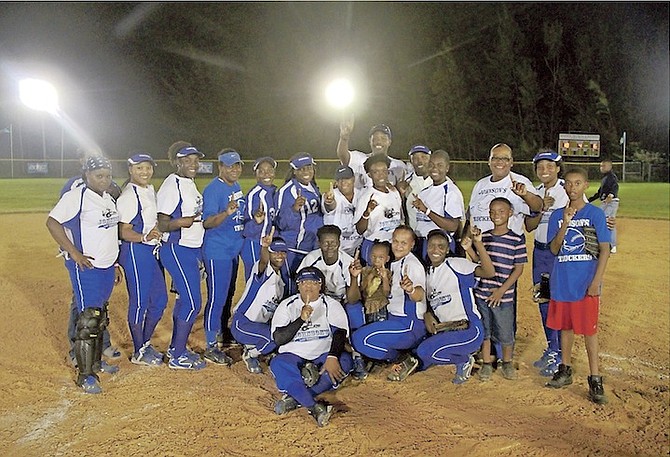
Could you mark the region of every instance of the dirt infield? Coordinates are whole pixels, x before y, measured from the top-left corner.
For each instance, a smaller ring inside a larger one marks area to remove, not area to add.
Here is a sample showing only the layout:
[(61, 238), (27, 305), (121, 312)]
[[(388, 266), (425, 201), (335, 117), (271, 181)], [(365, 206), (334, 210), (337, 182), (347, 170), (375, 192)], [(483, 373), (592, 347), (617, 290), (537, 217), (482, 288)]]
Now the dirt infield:
[[(54, 257), (57, 248), (44, 227), (46, 214), (0, 216), (5, 231), (0, 237), (0, 292), (3, 314), (0, 324), (0, 342), (4, 353), (0, 361), (0, 455), (17, 456), (181, 456), (186, 455), (273, 456), (292, 455), (379, 456), (488, 455), (538, 456), (598, 455), (607, 456), (669, 455), (670, 350), (668, 293), (670, 289), (670, 222), (619, 219), (619, 253), (611, 258), (606, 277), (601, 314), (601, 364), (610, 403), (602, 408), (586, 400), (587, 363), (582, 339), (576, 340), (575, 383), (561, 391), (549, 390), (531, 365), (543, 349), (538, 307), (529, 300), (529, 267), (520, 281), (519, 323), (516, 358), (519, 363), (519, 379), (511, 383), (495, 373), (492, 382), (482, 384), (475, 378), (461, 386), (452, 386), (453, 367), (436, 367), (409, 377), (402, 385), (386, 382), (386, 371), (376, 372), (363, 382), (349, 381), (337, 392), (326, 396), (338, 410), (327, 427), (319, 430), (303, 409), (279, 418), (271, 409), (278, 395), (270, 374), (252, 375), (238, 362), (231, 368), (210, 366), (198, 374), (133, 366), (128, 359), (132, 347), (126, 324), (127, 298), (125, 287), (116, 287), (110, 303), (112, 338), (124, 353), (118, 375), (101, 375), (104, 393), (98, 396), (84, 395), (74, 384), (74, 371), (65, 360), (68, 347), (66, 333), (70, 288), (61, 260)], [(170, 306), (152, 341), (164, 351), (171, 335)], [(202, 318), (198, 320), (189, 344), (200, 351), (203, 344)], [(233, 356), (240, 361), (239, 349)]]

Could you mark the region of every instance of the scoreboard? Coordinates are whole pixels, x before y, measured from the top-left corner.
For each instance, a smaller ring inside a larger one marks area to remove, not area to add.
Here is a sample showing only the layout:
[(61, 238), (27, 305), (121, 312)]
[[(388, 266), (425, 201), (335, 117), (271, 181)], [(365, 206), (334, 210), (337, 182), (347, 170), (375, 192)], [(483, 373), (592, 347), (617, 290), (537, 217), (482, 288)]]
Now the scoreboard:
[(561, 156), (574, 158), (578, 157), (589, 158), (596, 158), (600, 156), (600, 134), (595, 134), (559, 133), (558, 152)]

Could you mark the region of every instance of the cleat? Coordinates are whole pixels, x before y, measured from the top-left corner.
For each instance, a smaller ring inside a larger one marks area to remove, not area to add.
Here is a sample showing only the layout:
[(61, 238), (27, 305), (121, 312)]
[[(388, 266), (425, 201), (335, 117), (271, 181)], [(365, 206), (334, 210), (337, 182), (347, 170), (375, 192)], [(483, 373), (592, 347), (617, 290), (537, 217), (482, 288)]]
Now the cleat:
[(186, 350), (181, 356), (177, 357), (171, 356), (167, 366), (172, 369), (191, 370), (195, 371), (200, 370), (206, 367), (206, 362), (193, 352)]
[(548, 355), (546, 364), (540, 371), (540, 375), (547, 377), (551, 377), (558, 371), (558, 367), (561, 363), (561, 359), (560, 354), (554, 351), (550, 351)]
[(493, 371), (493, 367), (491, 363), (484, 363), (480, 369), (478, 374), (479, 378), (480, 381), (485, 382), (490, 381)]
[(456, 365), (456, 376), (452, 379), (452, 383), (457, 384), (462, 384), (466, 382), (469, 378), (475, 362), (474, 358), (471, 354), (468, 360), (469, 361)]
[(214, 345), (207, 348), (204, 353), (204, 358), (214, 363), (229, 366), (233, 364), (233, 359), (224, 352)]
[(616, 246), (612, 246), (614, 247), (611, 247), (610, 252), (611, 254), (615, 254), (617, 251), (617, 250)]
[(246, 366), (247, 370), (251, 373), (258, 374), (263, 372), (261, 368), (259, 359), (256, 357), (252, 357), (249, 352), (249, 348), (245, 346), (242, 352), (242, 358)]
[(119, 359), (122, 355), (120, 351), (116, 348), (112, 346), (109, 346), (104, 350), (102, 354), (109, 359), (116, 360), (114, 359)]
[(101, 373), (111, 374), (115, 374), (119, 371), (119, 367), (117, 365), (113, 365), (109, 364), (103, 360), (101, 360), (98, 368), (97, 371)]
[(149, 366), (155, 367), (163, 364), (162, 355), (153, 349), (150, 344), (146, 343), (140, 349), (140, 350), (131, 357), (131, 363), (138, 365)]
[(546, 348), (543, 353), (541, 357), (532, 364), (536, 368), (542, 368), (546, 366), (547, 364), (547, 360), (550, 352), (551, 352), (549, 348)]
[(390, 381), (395, 381), (400, 382), (404, 380), (412, 373), (418, 368), (419, 363), (418, 359), (411, 355), (408, 355), (402, 362), (393, 366), (393, 371), (386, 377)]
[(150, 343), (151, 342), (148, 342), (144, 344), (148, 345), (147, 346), (145, 351), (149, 354), (155, 359), (160, 360), (158, 361), (163, 362), (164, 354), (155, 349)]
[(301, 368), (301, 375), (306, 387), (310, 388), (315, 385), (318, 381), (320, 376), (319, 370), (314, 363), (308, 362)]
[(352, 374), (353, 378), (360, 381), (364, 380), (368, 377), (369, 373), (366, 369), (366, 364), (362, 357), (357, 356), (353, 358), (353, 370)]
[(560, 364), (557, 371), (553, 376), (551, 380), (545, 384), (546, 387), (561, 388), (566, 386), (572, 384), (572, 368), (563, 364)]
[(282, 398), (275, 403), (274, 411), (278, 415), (282, 415), (294, 410), (300, 407), (298, 403), (294, 398), (289, 396), (286, 393)]
[(80, 386), (83, 389), (84, 393), (91, 394), (98, 394), (102, 392), (102, 389), (97, 378), (92, 375), (88, 375), (84, 380)]
[(319, 427), (322, 427), (328, 424), (329, 420), (332, 415), (333, 411), (333, 406), (320, 403), (316, 403), (313, 407), (309, 408), (309, 413), (316, 421)]
[(602, 405), (608, 403), (608, 400), (605, 394), (603, 384), (603, 380), (601, 376), (596, 375), (588, 376), (589, 391), (588, 398), (594, 403)]
[(516, 380), (518, 377), (515, 369), (512, 362), (508, 362), (503, 362), (502, 364), (501, 373), (504, 378), (508, 380)]

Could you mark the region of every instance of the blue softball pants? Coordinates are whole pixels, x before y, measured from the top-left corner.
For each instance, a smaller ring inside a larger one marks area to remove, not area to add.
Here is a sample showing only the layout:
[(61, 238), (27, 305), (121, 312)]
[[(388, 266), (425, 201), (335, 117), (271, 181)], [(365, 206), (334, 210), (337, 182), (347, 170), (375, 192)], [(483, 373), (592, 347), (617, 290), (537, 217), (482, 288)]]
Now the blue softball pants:
[(369, 358), (377, 360), (393, 361), (397, 359), (400, 350), (413, 349), (425, 335), (426, 329), (423, 320), (401, 317), (389, 314), (388, 319), (384, 321), (376, 322), (362, 326), (353, 333), (351, 339), (354, 349)]
[(244, 316), (239, 316), (235, 314), (231, 327), (231, 332), (235, 340), (241, 344), (255, 347), (259, 354), (266, 355), (274, 351), (277, 347), (271, 336), (271, 328), (269, 323), (264, 323), (254, 322), (248, 319)]
[(474, 325), (471, 323), (469, 328), (465, 330), (453, 331), (444, 331), (429, 337), (422, 341), (416, 349), (416, 353), (420, 360), (422, 369), (425, 369), (432, 365), (437, 365), (458, 364), (466, 362), (469, 358), (469, 356), (479, 349), (484, 339), (484, 333), (481, 323)]

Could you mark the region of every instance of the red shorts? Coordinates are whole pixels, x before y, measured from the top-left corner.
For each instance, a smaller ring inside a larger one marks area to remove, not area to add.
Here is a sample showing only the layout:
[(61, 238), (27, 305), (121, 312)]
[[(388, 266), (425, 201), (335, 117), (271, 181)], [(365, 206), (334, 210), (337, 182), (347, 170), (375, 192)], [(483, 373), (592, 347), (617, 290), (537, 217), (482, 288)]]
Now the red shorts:
[(556, 330), (573, 330), (577, 334), (588, 336), (595, 335), (597, 332), (600, 296), (586, 296), (582, 299), (574, 302), (563, 302), (554, 300), (550, 300), (547, 320), (547, 327)]

